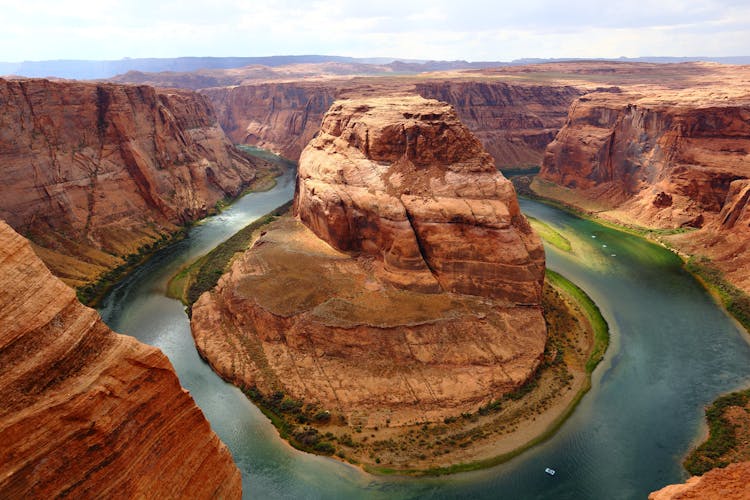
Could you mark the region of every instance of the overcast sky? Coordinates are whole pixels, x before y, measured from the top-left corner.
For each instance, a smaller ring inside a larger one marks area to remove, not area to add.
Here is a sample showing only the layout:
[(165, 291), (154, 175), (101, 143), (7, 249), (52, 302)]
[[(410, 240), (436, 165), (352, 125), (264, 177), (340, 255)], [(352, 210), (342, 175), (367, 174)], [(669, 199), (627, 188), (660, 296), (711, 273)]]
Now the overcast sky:
[(510, 1), (458, 0), (327, 0), (323, 1), (185, 0), (80, 0), (76, 1), (0, 0), (0, 61), (60, 59), (119, 59), (124, 57), (253, 56), (300, 54), (319, 54), (364, 57), (395, 57), (425, 59), (506, 60), (527, 57), (750, 56), (750, 0), (663, 0), (621, 2), (602, 0), (514, 0)]

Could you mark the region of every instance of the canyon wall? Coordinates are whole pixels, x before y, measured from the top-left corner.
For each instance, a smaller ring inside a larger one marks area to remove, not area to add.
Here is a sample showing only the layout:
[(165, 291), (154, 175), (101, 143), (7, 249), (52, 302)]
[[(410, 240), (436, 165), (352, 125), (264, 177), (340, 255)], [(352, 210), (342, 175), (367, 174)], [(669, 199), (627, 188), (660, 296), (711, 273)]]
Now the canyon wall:
[(545, 265), (542, 243), (521, 214), (512, 185), (496, 169), (490, 156), (447, 104), (414, 96), (337, 100), (324, 117), (320, 131), (301, 154), (295, 205), (296, 219), (284, 218), (265, 229), (256, 243), (235, 261), (213, 291), (206, 293), (194, 304), (191, 325), (198, 349), (223, 378), (268, 397), (278, 393), (323, 412), (351, 427), (401, 426), (458, 416), (521, 386), (535, 373), (544, 352), (546, 328), (540, 304)]
[(446, 102), (454, 106), (459, 117), (480, 140), (489, 153), (494, 157), (498, 167), (525, 167), (539, 164), (545, 148), (563, 124), (569, 104), (583, 92), (569, 85), (517, 85), (489, 81), (483, 82), (446, 79), (404, 79), (370, 78), (313, 82), (267, 83), (201, 90), (215, 106), (221, 125), (235, 142), (256, 145), (274, 150), (291, 159), (297, 159), (305, 146), (317, 131), (324, 113), (335, 99), (375, 95), (414, 93)]
[(459, 81), (440, 81), (426, 80), (415, 84), (416, 92), (426, 98), (436, 99), (450, 104), (455, 108), (459, 118), (479, 139), (485, 148), (494, 158), (498, 168), (536, 166), (540, 164), (546, 147), (553, 139), (566, 120), (568, 108), (571, 102), (582, 94), (581, 90), (569, 85), (515, 85), (501, 82)]
[(157, 90), (150, 87), (39, 80), (0, 80), (0, 101), (4, 106), (0, 118), (0, 155), (3, 181), (0, 185), (0, 217), (35, 243), (40, 255), (55, 273), (70, 285), (81, 285), (123, 262), (121, 258), (177, 229), (178, 225), (202, 217), (220, 199), (237, 195), (255, 178), (256, 160), (249, 160), (234, 149), (219, 125), (207, 98), (193, 92)]
[(157, 349), (110, 331), (95, 311), (78, 303), (74, 291), (55, 278), (36, 256), (28, 242), (0, 220), (0, 429), (0, 498), (107, 498), (118, 497), (141, 498), (240, 498), (242, 479), (229, 451), (212, 430), (188, 393), (182, 387), (168, 359)]
[(744, 271), (750, 262), (747, 204), (750, 173), (750, 103), (745, 99), (720, 99), (675, 93), (662, 96), (624, 92), (590, 93), (571, 105), (568, 121), (547, 149), (536, 189), (541, 193), (598, 212), (601, 216), (629, 224), (662, 229), (684, 229), (689, 233), (666, 235), (664, 239), (687, 253), (709, 257), (739, 286), (750, 292), (750, 276)]

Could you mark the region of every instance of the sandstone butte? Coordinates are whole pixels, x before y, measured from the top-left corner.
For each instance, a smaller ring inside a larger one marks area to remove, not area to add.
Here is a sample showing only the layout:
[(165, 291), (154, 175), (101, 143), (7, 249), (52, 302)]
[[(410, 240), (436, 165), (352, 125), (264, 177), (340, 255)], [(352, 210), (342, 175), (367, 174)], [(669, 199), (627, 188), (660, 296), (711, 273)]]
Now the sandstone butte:
[(123, 263), (122, 258), (178, 229), (179, 225), (200, 218), (221, 199), (237, 195), (255, 178), (258, 162), (242, 156), (227, 139), (207, 98), (189, 91), (157, 90), (151, 87), (28, 79), (0, 80), (0, 153), (3, 181), (0, 185), (0, 217), (33, 241), (35, 250), (56, 275), (72, 286), (78, 286)]
[(745, 500), (750, 499), (750, 492), (747, 487), (750, 482), (750, 462), (732, 463), (725, 468), (716, 468), (703, 475), (690, 478), (686, 483), (667, 486), (649, 495), (649, 500)]
[(110, 331), (95, 311), (78, 303), (73, 290), (54, 277), (34, 253), (29, 242), (0, 220), (0, 396), (0, 498), (49, 498), (67, 496), (74, 498), (240, 498), (242, 479), (229, 451), (212, 430), (188, 393), (182, 389), (168, 359), (157, 349)]
[(398, 426), (455, 416), (522, 385), (535, 371), (543, 354), (547, 332), (540, 304), (544, 272), (544, 252), (540, 241), (520, 212), (512, 185), (496, 169), (490, 157), (448, 104), (407, 95), (337, 101), (324, 116), (320, 132), (301, 154), (295, 205), (296, 218), (286, 217), (269, 227), (252, 247), (236, 260), (213, 291), (204, 293), (194, 305), (191, 324), (198, 349), (220, 375), (245, 389), (253, 386), (266, 395), (279, 391), (343, 418), (351, 426)]
[(706, 88), (667, 91), (645, 90), (639, 93), (625, 91), (592, 93), (580, 98), (571, 106), (568, 121), (547, 149), (539, 179), (533, 187), (540, 193), (595, 212), (600, 216), (622, 223), (661, 229), (685, 229), (677, 234), (666, 234), (661, 238), (685, 254), (709, 257), (724, 273), (726, 278), (746, 292), (750, 293), (750, 209), (750, 88), (730, 88), (723, 90), (710, 86)]

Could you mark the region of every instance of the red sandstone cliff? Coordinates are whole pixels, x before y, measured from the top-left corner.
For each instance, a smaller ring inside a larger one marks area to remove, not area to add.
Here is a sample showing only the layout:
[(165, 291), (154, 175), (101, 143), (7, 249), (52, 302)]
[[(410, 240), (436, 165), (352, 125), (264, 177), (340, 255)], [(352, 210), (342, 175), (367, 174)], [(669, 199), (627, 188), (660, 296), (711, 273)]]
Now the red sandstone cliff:
[(342, 417), (352, 426), (399, 426), (459, 415), (520, 386), (536, 371), (545, 345), (546, 329), (540, 305), (545, 256), (541, 243), (521, 214), (512, 186), (495, 168), (492, 159), (446, 104), (413, 96), (338, 101), (325, 116), (320, 132), (301, 155), (295, 209), (300, 219), (285, 218), (268, 228), (254, 246), (237, 259), (214, 291), (205, 294), (194, 304), (191, 325), (199, 351), (223, 377), (243, 387), (256, 387), (265, 395), (279, 392)]
[(409, 92), (447, 102), (454, 106), (459, 117), (478, 138), (500, 167), (539, 165), (546, 146), (564, 123), (568, 105), (583, 92), (569, 85), (517, 85), (501, 82), (478, 82), (456, 79), (420, 80), (393, 80), (382, 78), (360, 78), (346, 81), (338, 80), (313, 82), (305, 81), (286, 83), (263, 83), (201, 90), (215, 105), (220, 123), (234, 141), (256, 145), (274, 150), (287, 157), (297, 159), (305, 146), (316, 133), (322, 117), (334, 99)]
[(593, 93), (579, 99), (571, 106), (568, 121), (547, 150), (539, 178), (569, 189), (564, 191), (542, 184), (537, 185), (539, 192), (600, 212), (603, 216), (622, 222), (657, 228), (703, 228), (696, 232), (666, 237), (670, 242), (686, 253), (708, 256), (718, 264), (733, 282), (750, 292), (750, 276), (745, 270), (750, 261), (747, 245), (750, 238), (747, 215), (747, 180), (750, 176), (750, 99), (723, 99), (705, 92), (697, 97), (693, 94), (675, 93), (665, 95), (625, 93)]
[(141, 344), (133, 338), (112, 333), (95, 312), (77, 302), (74, 291), (52, 276), (25, 239), (0, 220), (0, 414), (0, 498), (49, 498), (67, 496), (74, 498), (240, 498), (241, 476), (227, 448), (220, 441), (188, 393), (182, 389), (169, 361), (158, 349)]
[(455, 108), (459, 118), (479, 139), (487, 151), (494, 157), (498, 168), (526, 166), (536, 166), (540, 164), (546, 147), (553, 139), (566, 120), (568, 107), (572, 101), (581, 95), (583, 91), (568, 85), (516, 85), (500, 82), (485, 82), (452, 80), (440, 81), (426, 80), (415, 84), (415, 91), (426, 98), (436, 99), (450, 104)]
[(253, 180), (257, 167), (234, 149), (217, 122), (210, 104), (205, 97), (186, 91), (158, 91), (150, 87), (39, 80), (0, 80), (0, 155), (3, 181), (0, 185), (0, 216), (18, 231), (30, 237), (41, 248), (39, 253), (56, 274), (70, 284), (79, 285), (121, 262), (119, 256), (126, 255), (176, 229), (177, 225), (201, 217), (220, 199), (238, 194)]
[(254, 145), (275, 151), (288, 158), (296, 160), (305, 146), (318, 130), (321, 118), (334, 100), (339, 91), (338, 86), (333, 84), (294, 82), (296, 83), (270, 83), (219, 88), (204, 89), (202, 93), (210, 100), (216, 110), (219, 123), (233, 142)]

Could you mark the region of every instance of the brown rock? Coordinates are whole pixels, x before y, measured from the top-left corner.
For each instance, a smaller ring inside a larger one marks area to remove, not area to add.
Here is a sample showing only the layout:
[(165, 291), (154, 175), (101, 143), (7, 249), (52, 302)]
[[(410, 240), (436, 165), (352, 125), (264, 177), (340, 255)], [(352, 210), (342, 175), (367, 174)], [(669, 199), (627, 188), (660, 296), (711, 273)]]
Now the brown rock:
[(750, 462), (733, 463), (725, 468), (713, 469), (702, 476), (692, 477), (686, 483), (667, 486), (649, 495), (649, 500), (746, 500), (750, 499)]
[(0, 498), (99, 497), (154, 497), (240, 498), (241, 477), (226, 446), (216, 436), (188, 393), (182, 389), (168, 359), (158, 350), (108, 330), (95, 311), (80, 304), (71, 289), (52, 276), (25, 239), (0, 220), (0, 400)]
[(512, 186), (497, 170), (477, 139), (460, 123), (450, 105), (411, 95), (400, 98), (375, 98), (337, 102), (325, 116), (319, 133), (301, 155), (294, 211), (317, 235), (339, 250), (361, 252), (378, 257), (392, 284), (409, 289), (449, 291), (503, 298), (519, 303), (540, 304), (544, 264), (544, 254), (539, 238), (534, 235), (520, 212)]
[[(750, 173), (750, 90), (709, 88), (686, 89), (659, 93), (646, 89), (643, 94), (625, 93), (595, 93), (586, 95), (571, 106), (568, 122), (547, 149), (539, 178), (569, 189), (566, 193), (552, 189), (544, 193), (573, 204), (598, 211), (602, 216), (626, 223), (659, 228), (702, 228), (696, 232), (663, 237), (684, 253), (709, 257), (734, 283), (750, 293), (750, 275), (745, 271), (750, 265), (750, 253), (747, 246), (750, 235), (746, 213), (746, 189)], [(726, 92), (741, 93), (729, 100)]]
[(235, 263), (213, 292), (204, 294), (194, 305), (191, 324), (198, 349), (222, 376), (242, 387), (256, 386), (264, 395), (277, 391), (344, 416), (351, 425), (401, 425), (474, 411), (484, 402), (519, 387), (535, 372), (544, 348), (546, 330), (540, 306), (545, 257), (541, 243), (519, 211), (512, 186), (497, 170), (477, 139), (460, 123), (449, 105), (415, 96), (338, 101), (325, 116), (320, 132), (301, 155), (295, 209), (301, 221), (284, 219), (273, 226)]
[(457, 77), (429, 80), (418, 78), (393, 80), (381, 77), (320, 81), (300, 81), (280, 83), (249, 83), (233, 87), (204, 89), (200, 91), (207, 96), (215, 106), (221, 125), (235, 142), (257, 145), (276, 151), (289, 158), (296, 159), (317, 131), (323, 115), (336, 98), (356, 98), (373, 95), (387, 96), (396, 92), (408, 92), (443, 101), (453, 105), (459, 117), (479, 139), (501, 168), (536, 165), (540, 162), (545, 148), (565, 122), (568, 105), (583, 92), (570, 85), (517, 85), (490, 80), (482, 82), (468, 81)]
[(0, 100), (4, 106), (0, 118), (0, 153), (3, 181), (0, 185), (0, 217), (43, 248), (39, 253), (55, 272), (70, 284), (78, 285), (123, 262), (117, 256), (126, 255), (176, 229), (179, 224), (204, 216), (218, 199), (239, 194), (255, 176), (256, 167), (234, 149), (219, 126), (207, 99), (189, 91), (158, 91), (149, 87), (23, 79), (14, 81), (0, 80)]

